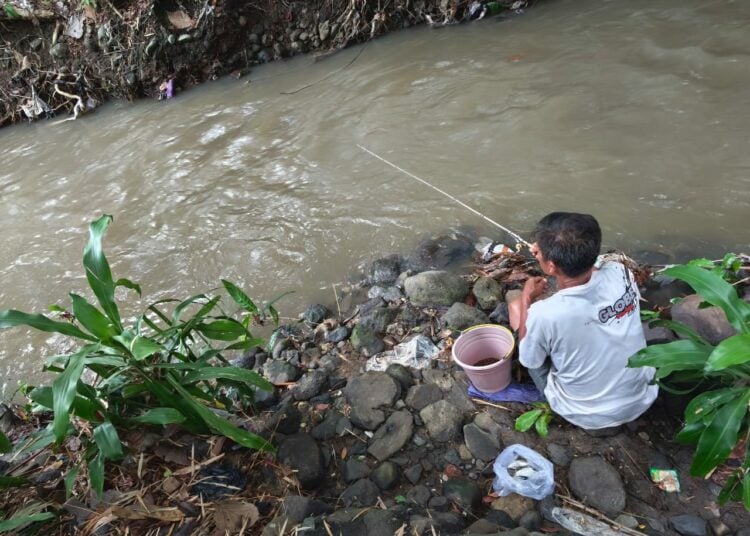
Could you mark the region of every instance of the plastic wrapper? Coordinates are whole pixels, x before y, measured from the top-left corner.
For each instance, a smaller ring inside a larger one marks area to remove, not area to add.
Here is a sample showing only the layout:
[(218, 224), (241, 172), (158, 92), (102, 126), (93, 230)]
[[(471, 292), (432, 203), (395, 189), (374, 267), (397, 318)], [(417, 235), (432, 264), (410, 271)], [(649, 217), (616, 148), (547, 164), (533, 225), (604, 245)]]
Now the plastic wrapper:
[(496, 476), (493, 482), (493, 488), (501, 497), (514, 493), (534, 499), (540, 500), (552, 494), (554, 490), (554, 467), (552, 463), (532, 449), (520, 444), (513, 444), (504, 449), (495, 460), (493, 467)]
[(423, 335), (417, 335), (411, 339), (394, 347), (391, 351), (381, 353), (372, 357), (366, 362), (365, 369), (368, 371), (385, 371), (390, 364), (400, 364), (404, 366), (416, 369), (430, 368), (432, 359), (439, 353), (439, 349), (433, 343), (429, 338)]

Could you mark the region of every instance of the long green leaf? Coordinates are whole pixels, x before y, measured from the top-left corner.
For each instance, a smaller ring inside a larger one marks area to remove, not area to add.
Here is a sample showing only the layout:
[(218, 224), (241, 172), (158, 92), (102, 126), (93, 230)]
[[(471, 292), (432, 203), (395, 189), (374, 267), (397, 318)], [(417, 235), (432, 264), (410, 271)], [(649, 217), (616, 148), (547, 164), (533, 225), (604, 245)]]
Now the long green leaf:
[(671, 330), (685, 338), (691, 339), (699, 343), (706, 345), (710, 344), (707, 340), (700, 335), (694, 330), (688, 326), (680, 322), (664, 319), (659, 319), (650, 322), (648, 327), (663, 327)]
[(515, 422), (515, 429), (518, 431), (525, 432), (529, 430), (534, 424), (538, 418), (543, 414), (543, 410), (538, 409), (530, 411), (524, 413), (517, 418)]
[(103, 215), (89, 225), (90, 239), (84, 250), (83, 263), (89, 285), (97, 298), (106, 316), (111, 320), (118, 332), (122, 331), (122, 325), (118, 309), (114, 299), (115, 287), (109, 264), (104, 254), (102, 246), (102, 239), (113, 219), (111, 215)]
[(70, 410), (76, 395), (76, 387), (84, 368), (84, 358), (87, 351), (85, 346), (82, 351), (71, 355), (65, 370), (55, 379), (52, 386), (54, 419), (53, 420), (53, 429), (57, 442), (61, 442), (65, 437), (67, 433), (70, 420)]
[(695, 476), (704, 477), (726, 459), (736, 445), (739, 430), (747, 415), (750, 398), (750, 389), (746, 389), (745, 393), (726, 404), (717, 411), (714, 417), (704, 431), (698, 443), (691, 468), (691, 474)]
[(182, 380), (185, 383), (191, 383), (202, 380), (225, 379), (241, 382), (253, 385), (266, 391), (273, 391), (273, 385), (254, 371), (237, 367), (228, 366), (224, 367), (214, 367), (210, 365), (188, 373)]
[(195, 400), (186, 389), (181, 386), (178, 381), (170, 376), (166, 376), (172, 386), (204, 421), (214, 432), (222, 435), (232, 440), (241, 445), (251, 449), (267, 451), (275, 451), (274, 447), (260, 436), (241, 429), (215, 414), (210, 410)]
[(750, 334), (739, 334), (731, 337), (720, 342), (712, 352), (705, 366), (706, 372), (712, 372), (722, 370), (729, 367), (746, 363), (750, 360)]
[(73, 313), (75, 317), (85, 329), (99, 339), (106, 343), (117, 334), (117, 330), (111, 321), (95, 307), (89, 303), (82, 297), (74, 293), (70, 293)]
[(28, 484), (28, 480), (22, 477), (0, 476), (0, 489), (15, 487), (20, 487)]
[(146, 337), (140, 335), (136, 335), (126, 329), (121, 335), (114, 337), (114, 340), (122, 344), (137, 361), (141, 361), (154, 354), (165, 350), (163, 346)]
[(740, 333), (750, 333), (750, 305), (738, 297), (735, 287), (726, 282), (719, 276), (711, 272), (695, 266), (679, 265), (664, 270), (664, 274), (685, 281), (704, 299), (713, 305), (720, 307), (725, 313), (730, 324)]
[(746, 472), (743, 479), (743, 503), (746, 509), (750, 511), (750, 472)]
[(661, 379), (676, 371), (689, 370), (702, 370), (711, 352), (713, 347), (700, 344), (693, 340), (687, 339), (649, 346), (641, 350), (629, 359), (628, 366), (632, 368), (646, 366), (657, 368), (656, 379)]
[(208, 297), (204, 294), (197, 294), (186, 299), (176, 306), (173, 312), (171, 324), (174, 325), (178, 324), (181, 316), (185, 309), (199, 300), (203, 299), (208, 300)]
[(709, 420), (707, 417), (713, 414), (716, 410), (727, 402), (743, 394), (746, 389), (741, 387), (732, 387), (714, 390), (702, 393), (692, 399), (686, 407), (684, 414), (686, 423), (703, 422), (707, 424)]
[(75, 481), (80, 470), (80, 466), (74, 465), (67, 471), (64, 477), (64, 483), (66, 494), (66, 499), (68, 499), (72, 496), (73, 488)]
[(93, 438), (101, 453), (104, 459), (114, 460), (122, 458), (124, 454), (122, 448), (122, 444), (115, 428), (110, 421), (105, 421), (93, 429)]
[(115, 283), (115, 287), (122, 287), (127, 288), (136, 292), (140, 297), (142, 294), (141, 287), (137, 284), (128, 279), (124, 278), (119, 278)]
[(220, 279), (230, 297), (246, 311), (252, 314), (257, 314), (259, 310), (255, 303), (250, 299), (244, 291), (229, 281), (222, 279)]
[(104, 479), (104, 458), (101, 452), (98, 452), (95, 457), (88, 462), (88, 474), (92, 489), (93, 489), (97, 497), (99, 498), (103, 495)]
[(4, 433), (0, 430), (0, 453), (7, 453), (11, 451), (12, 449), (12, 445), (10, 441)]
[(184, 422), (186, 418), (180, 411), (174, 408), (153, 408), (149, 410), (142, 415), (131, 419), (134, 422), (144, 424), (162, 425), (177, 424)]
[(535, 428), (540, 437), (545, 438), (549, 435), (548, 426), (552, 418), (552, 414), (547, 413), (540, 416), (535, 422)]
[(697, 444), (703, 431), (705, 430), (706, 426), (702, 421), (696, 421), (698, 422), (689, 423), (684, 426), (676, 436), (675, 439), (678, 443), (685, 444)]
[(257, 346), (262, 347), (264, 343), (264, 340), (259, 338), (251, 338), (245, 340), (239, 341), (228, 346), (223, 350), (248, 350), (253, 348)]
[(57, 333), (90, 341), (96, 341), (95, 337), (84, 332), (74, 325), (67, 322), (63, 322), (55, 321), (41, 314), (31, 314), (15, 310), (4, 310), (0, 312), (0, 329), (21, 326), (27, 326), (44, 332)]
[(241, 337), (250, 335), (244, 326), (235, 319), (225, 319), (215, 320), (211, 322), (198, 324), (195, 329), (209, 339), (227, 341), (233, 341)]
[(16, 530), (32, 523), (53, 519), (56, 516), (50, 512), (43, 512), (30, 514), (26, 513), (22, 510), (9, 519), (0, 521), (0, 532), (8, 532)]

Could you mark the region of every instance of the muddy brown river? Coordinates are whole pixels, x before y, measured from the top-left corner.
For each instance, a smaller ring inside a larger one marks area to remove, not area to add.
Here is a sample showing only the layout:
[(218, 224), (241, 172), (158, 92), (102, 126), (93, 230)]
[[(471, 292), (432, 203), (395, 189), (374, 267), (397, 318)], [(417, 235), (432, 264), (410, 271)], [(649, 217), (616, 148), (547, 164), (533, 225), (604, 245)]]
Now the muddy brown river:
[[(651, 1), (556, 0), (542, 3), (524, 15), (441, 29), (419, 28), (394, 34), (318, 62), (306, 56), (258, 68), (243, 80), (223, 79), (178, 95), (173, 101), (109, 104), (87, 118), (59, 123), (60, 119), (0, 131), (0, 225), (4, 234), (0, 251), (0, 307), (42, 311), (51, 303), (67, 304), (67, 292), (86, 289), (80, 262), (89, 222), (104, 211), (116, 217), (105, 243), (116, 276), (140, 281), (145, 299), (132, 308), (166, 296), (183, 297), (218, 286), (220, 278), (232, 279), (262, 301), (282, 291), (296, 291), (278, 307), (292, 317), (308, 302), (334, 303), (330, 284), (344, 281), (351, 270), (385, 254), (407, 250), (424, 235), (468, 223), (490, 237), (499, 235), (491, 225), (358, 149), (358, 143), (452, 194), (517, 232), (527, 232), (538, 218), (552, 210), (588, 211), (600, 218), (607, 246), (660, 252), (677, 261), (693, 255), (719, 255), (726, 250), (749, 251), (750, 196), (750, 10), (744, 1), (673, 0)], [(14, 330), (0, 333), (1, 396), (10, 396), (20, 378), (35, 379), (45, 356), (61, 348), (60, 339)]]

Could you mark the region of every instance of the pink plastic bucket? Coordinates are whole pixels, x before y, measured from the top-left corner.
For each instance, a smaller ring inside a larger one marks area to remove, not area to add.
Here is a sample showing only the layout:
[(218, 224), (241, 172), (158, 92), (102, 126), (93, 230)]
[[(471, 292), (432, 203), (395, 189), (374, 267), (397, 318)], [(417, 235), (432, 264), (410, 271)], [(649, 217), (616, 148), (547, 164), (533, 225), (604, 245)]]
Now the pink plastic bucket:
[(492, 393), (505, 389), (511, 381), (512, 354), (515, 346), (515, 340), (512, 333), (505, 327), (492, 324), (482, 324), (465, 329), (455, 342), (452, 348), (453, 359), (465, 372), (475, 388), (483, 392)]

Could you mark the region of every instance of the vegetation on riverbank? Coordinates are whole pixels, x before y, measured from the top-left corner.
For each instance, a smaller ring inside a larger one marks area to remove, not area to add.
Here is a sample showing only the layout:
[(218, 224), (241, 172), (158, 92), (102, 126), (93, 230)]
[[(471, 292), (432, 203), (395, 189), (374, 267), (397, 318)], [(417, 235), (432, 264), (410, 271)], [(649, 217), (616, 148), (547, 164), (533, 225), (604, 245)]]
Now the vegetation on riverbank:
[(170, 0), (61, 1), (30, 0), (3, 0), (0, 18), (0, 126), (57, 115), (86, 113), (108, 99), (156, 97), (163, 93), (162, 84), (171, 79), (173, 89), (178, 90), (228, 74), (238, 77), (247, 74), (253, 65), (314, 51), (326, 54), (392, 31), (424, 23), (443, 25), (478, 18), (482, 13), (495, 14), (503, 10), (519, 9), (533, 2), (526, 0), (467, 2), (431, 0), (381, 2), (374, 0), (317, 0), (284, 2), (261, 0), (250, 2), (189, 0), (178, 2)]
[[(80, 339), (81, 347), (47, 361), (57, 376), (51, 386), (27, 390), (30, 402), (0, 416), (6, 434), (0, 435), (0, 465), (3, 511), (0, 530), (31, 532), (54, 525), (60, 533), (128, 530), (152, 534), (229, 533), (293, 534), (296, 526), (309, 525), (311, 534), (367, 534), (371, 525), (389, 533), (456, 534), (471, 524), (533, 532), (541, 528), (559, 530), (560, 512), (573, 510), (635, 535), (642, 529), (656, 535), (703, 523), (690, 510), (717, 501), (745, 499), (747, 422), (746, 343), (749, 258), (739, 255), (722, 264), (706, 261), (669, 268), (668, 275), (688, 279), (708, 302), (732, 307), (723, 319), (715, 307), (690, 309), (690, 298), (658, 308), (660, 332), (648, 335), (651, 345), (634, 363), (659, 366), (658, 378), (697, 395), (685, 410), (685, 433), (699, 444), (692, 463), (697, 479), (688, 476), (693, 450), (672, 442), (672, 432), (683, 426), (676, 412), (662, 405), (613, 438), (592, 438), (542, 409), (521, 428), (535, 427), (539, 434), (518, 432), (517, 417), (529, 408), (522, 404), (494, 404), (468, 397), (465, 377), (449, 360), (455, 334), (469, 325), (488, 321), (507, 322), (506, 298), (535, 267), (529, 258), (504, 252), (475, 265), (473, 274), (461, 276), (440, 270), (471, 255), (477, 238), (452, 237), (423, 244), (409, 260), (394, 256), (375, 261), (352, 309), (334, 313), (317, 304), (304, 312), (300, 324), (280, 326), (266, 347), (247, 330), (255, 323), (279, 320), (272, 303), (261, 308), (232, 283), (223, 282), (233, 309), (224, 309), (218, 296), (198, 295), (183, 301), (159, 302), (128, 324), (121, 319), (115, 294), (141, 290), (132, 281), (113, 279), (100, 242), (111, 220), (105, 216), (93, 222), (83, 261), (96, 305), (72, 293), (72, 309), (52, 308), (58, 319), (9, 311), (0, 312), (0, 327), (27, 325)], [(543, 501), (497, 496), (491, 492), (492, 461), (505, 444), (521, 443), (546, 454), (555, 465), (558, 494)], [(393, 364), (384, 372), (359, 373), (380, 356), (398, 355), (415, 336), (436, 353), (422, 370)], [(679, 500), (653, 487), (644, 469), (679, 469), (683, 492)], [(710, 520), (724, 532), (741, 527), (750, 517), (730, 502)], [(669, 289), (677, 297), (686, 291), (669, 278), (657, 284), (649, 277), (645, 293)], [(702, 344), (701, 364), (683, 351), (683, 341)], [(715, 494), (703, 477), (708, 467), (725, 492)], [(586, 484), (601, 486), (597, 470), (612, 474), (596, 494)], [(676, 333), (688, 338), (661, 345)], [(716, 445), (708, 455), (702, 443)], [(241, 357), (228, 363), (235, 350)]]

